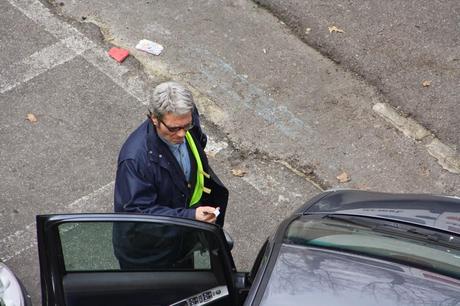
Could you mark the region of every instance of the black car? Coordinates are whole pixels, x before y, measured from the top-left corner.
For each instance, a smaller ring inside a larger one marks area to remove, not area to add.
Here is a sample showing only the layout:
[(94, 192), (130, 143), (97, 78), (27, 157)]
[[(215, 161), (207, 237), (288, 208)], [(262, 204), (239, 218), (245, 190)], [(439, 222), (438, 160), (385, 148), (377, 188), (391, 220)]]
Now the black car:
[[(37, 221), (43, 305), (91, 306), (100, 305), (273, 305), (460, 305), (460, 198), (424, 195), (390, 194), (348, 190), (334, 190), (320, 194), (308, 202), (281, 223), (275, 233), (267, 239), (256, 258), (251, 272), (237, 272), (231, 253), (231, 244), (221, 228), (215, 225), (186, 219), (129, 214), (49, 215), (38, 216)], [(118, 228), (123, 228), (123, 235), (119, 234)]]

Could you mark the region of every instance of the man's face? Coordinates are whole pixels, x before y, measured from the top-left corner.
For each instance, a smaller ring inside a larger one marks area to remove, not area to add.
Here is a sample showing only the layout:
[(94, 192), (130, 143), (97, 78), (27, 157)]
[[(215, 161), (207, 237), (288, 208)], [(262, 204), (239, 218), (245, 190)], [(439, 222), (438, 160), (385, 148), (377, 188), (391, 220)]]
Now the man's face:
[(172, 113), (167, 113), (160, 119), (153, 117), (152, 116), (152, 120), (156, 128), (158, 135), (167, 141), (173, 144), (179, 144), (184, 142), (184, 138), (187, 130), (192, 127), (192, 112), (182, 115), (176, 115)]

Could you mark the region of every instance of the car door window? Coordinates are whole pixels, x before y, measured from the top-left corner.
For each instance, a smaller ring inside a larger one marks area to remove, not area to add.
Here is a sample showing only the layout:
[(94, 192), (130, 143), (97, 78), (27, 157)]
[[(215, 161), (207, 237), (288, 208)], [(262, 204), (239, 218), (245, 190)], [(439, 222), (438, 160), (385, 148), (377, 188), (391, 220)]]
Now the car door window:
[(129, 305), (133, 306), (182, 304), (191, 301), (201, 301), (214, 306), (230, 304), (237, 299), (232, 280), (232, 273), (236, 269), (222, 229), (215, 225), (188, 219), (157, 216), (106, 214), (80, 214), (78, 215), (49, 215), (37, 216), (38, 239), (42, 287), (43, 305), (88, 306), (108, 305), (115, 306)]
[(207, 233), (195, 229), (167, 224), (120, 222), (73, 222), (59, 225), (59, 236), (61, 243), (64, 264), (66, 272), (110, 271), (117, 270), (127, 271), (140, 270), (211, 270), (210, 250), (213, 237), (207, 237)]

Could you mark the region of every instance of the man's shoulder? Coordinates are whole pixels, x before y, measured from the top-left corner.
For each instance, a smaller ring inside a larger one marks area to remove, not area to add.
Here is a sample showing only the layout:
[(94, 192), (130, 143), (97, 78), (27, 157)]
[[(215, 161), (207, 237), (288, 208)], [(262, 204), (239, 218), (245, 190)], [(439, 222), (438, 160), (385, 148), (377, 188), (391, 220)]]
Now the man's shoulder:
[(147, 119), (131, 133), (126, 140), (122, 147), (120, 151), (119, 158), (119, 162), (128, 159), (138, 159), (142, 155), (146, 154), (147, 150), (147, 138), (149, 121)]

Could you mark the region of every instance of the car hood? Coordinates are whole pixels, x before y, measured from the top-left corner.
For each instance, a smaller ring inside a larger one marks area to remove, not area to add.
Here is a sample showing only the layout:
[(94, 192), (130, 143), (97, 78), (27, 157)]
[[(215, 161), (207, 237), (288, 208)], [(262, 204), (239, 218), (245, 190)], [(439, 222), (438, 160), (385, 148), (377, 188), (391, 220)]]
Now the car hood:
[(379, 305), (460, 305), (460, 281), (449, 277), (416, 268), (361, 256), (341, 253), (334, 251), (283, 244), (261, 301), (261, 305), (338, 305), (342, 306)]

